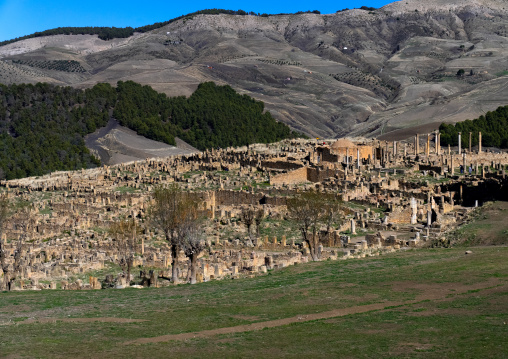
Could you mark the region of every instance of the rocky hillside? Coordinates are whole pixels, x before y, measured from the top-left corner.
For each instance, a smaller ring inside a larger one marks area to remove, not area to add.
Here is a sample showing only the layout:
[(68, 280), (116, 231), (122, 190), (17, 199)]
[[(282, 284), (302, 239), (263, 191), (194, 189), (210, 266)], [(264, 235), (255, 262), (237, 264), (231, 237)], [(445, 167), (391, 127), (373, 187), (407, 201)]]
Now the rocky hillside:
[(476, 117), (507, 103), (506, 92), (508, 84), (508, 4), (500, 0), (451, 1), (437, 0), (403, 0), (373, 11), (356, 9), (327, 15), (311, 14), (270, 16), (266, 17), (245, 15), (196, 15), (185, 17), (153, 31), (135, 34), (128, 38), (103, 41), (96, 35), (60, 35), (28, 39), (0, 47), (0, 82), (4, 84), (43, 81), (58, 84), (68, 84), (79, 88), (90, 87), (99, 82), (135, 81), (152, 87), (171, 96), (191, 94), (201, 82), (208, 81), (230, 85), (238, 91), (263, 101), (274, 117), (311, 136), (330, 137), (354, 135), (405, 137), (413, 133), (437, 128), (442, 121), (453, 122)]

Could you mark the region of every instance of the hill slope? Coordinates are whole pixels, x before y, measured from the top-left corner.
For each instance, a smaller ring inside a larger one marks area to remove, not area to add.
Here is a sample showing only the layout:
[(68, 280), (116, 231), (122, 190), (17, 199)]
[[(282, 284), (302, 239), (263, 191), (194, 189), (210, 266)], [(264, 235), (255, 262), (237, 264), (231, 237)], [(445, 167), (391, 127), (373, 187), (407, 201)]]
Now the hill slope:
[[(100, 161), (89, 153), (88, 147), (103, 160), (104, 164), (149, 157), (157, 157), (180, 153), (171, 145), (177, 145), (176, 136), (199, 149), (248, 145), (252, 143), (273, 142), (297, 136), (288, 126), (274, 120), (269, 112), (265, 112), (263, 103), (237, 93), (230, 86), (218, 86), (211, 82), (200, 84), (197, 89), (189, 98), (181, 97), (170, 98), (150, 88), (131, 81), (123, 82), (119, 81), (116, 88), (104, 83), (98, 84), (90, 89), (82, 90), (46, 84), (0, 86), (0, 180), (42, 175), (55, 170), (72, 170), (100, 165)], [(134, 131), (116, 126), (111, 120), (112, 116), (121, 125)], [(195, 152), (195, 148), (187, 148), (191, 152)], [(86, 136), (88, 148), (84, 145)]]
[[(0, 82), (11, 83), (44, 81), (84, 88), (102, 82), (133, 80), (170, 95), (190, 95), (199, 83), (210, 80), (223, 84), (229, 84), (238, 91), (264, 101), (268, 110), (278, 119), (301, 131), (321, 137), (337, 137), (348, 134), (377, 135), (398, 129), (421, 126), (429, 123), (452, 122), (477, 117), (506, 103), (505, 95), (508, 84), (508, 6), (501, 0), (451, 1), (423, 1), (409, 0), (394, 3), (373, 11), (356, 9), (328, 15), (310, 14), (286, 15), (264, 17), (245, 15), (199, 15), (187, 16), (157, 29), (125, 38), (106, 41), (99, 39), (97, 35), (58, 35), (28, 39), (0, 47)], [(465, 76), (455, 76), (460, 68), (465, 70)]]
[(175, 138), (177, 145), (173, 146), (160, 142), (149, 139), (139, 135), (134, 131), (126, 127), (122, 126), (115, 120), (110, 120), (107, 126), (100, 128), (93, 133), (85, 136), (85, 143), (87, 148), (100, 160), (102, 164), (113, 165), (126, 162), (144, 160), (147, 158), (162, 157), (167, 157), (175, 155), (185, 155), (200, 152), (188, 145), (186, 147), (184, 142)]

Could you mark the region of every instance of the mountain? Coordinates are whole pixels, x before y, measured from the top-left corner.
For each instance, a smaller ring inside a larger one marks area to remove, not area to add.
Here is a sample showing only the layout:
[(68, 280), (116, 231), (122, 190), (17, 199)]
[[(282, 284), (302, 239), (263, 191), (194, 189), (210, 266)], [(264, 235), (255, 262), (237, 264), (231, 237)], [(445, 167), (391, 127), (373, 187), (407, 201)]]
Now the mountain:
[(229, 85), (239, 92), (263, 101), (272, 115), (297, 130), (318, 137), (339, 137), (347, 135), (381, 136), (395, 138), (407, 137), (416, 131), (423, 132), (438, 128), (441, 122), (454, 122), (475, 118), (506, 103), (508, 82), (508, 3), (500, 0), (447, 1), (441, 0), (403, 0), (375, 10), (354, 9), (325, 15), (310, 13), (271, 16), (195, 14), (183, 17), (153, 30), (141, 33), (135, 32), (131, 37), (102, 40), (96, 35), (60, 35), (36, 37), (0, 46), (0, 84), (45, 82), (82, 88), (92, 87), (95, 83), (132, 80), (147, 85), (170, 96), (191, 95), (200, 83), (207, 81)]

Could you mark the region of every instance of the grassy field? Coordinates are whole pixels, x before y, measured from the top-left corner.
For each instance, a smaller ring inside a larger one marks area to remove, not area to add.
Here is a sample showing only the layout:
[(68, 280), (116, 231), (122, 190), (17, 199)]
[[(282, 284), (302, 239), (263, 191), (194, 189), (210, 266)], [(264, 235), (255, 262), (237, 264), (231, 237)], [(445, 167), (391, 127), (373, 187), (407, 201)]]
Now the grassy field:
[(490, 202), (479, 208), (474, 211), (470, 222), (460, 227), (448, 236), (455, 245), (469, 246), (480, 245), (508, 245), (508, 221), (506, 221), (508, 210), (508, 202), (499, 202)]
[(81, 358), (236, 357), (305, 357), (378, 358), (406, 357), (417, 358), (508, 358), (508, 247), (475, 247), (472, 254), (464, 255), (465, 249), (431, 249), (402, 251), (379, 257), (305, 264), (270, 272), (265, 276), (156, 289), (142, 289), (83, 291), (56, 291), (0, 293), (0, 358), (49, 358), (70, 357)]

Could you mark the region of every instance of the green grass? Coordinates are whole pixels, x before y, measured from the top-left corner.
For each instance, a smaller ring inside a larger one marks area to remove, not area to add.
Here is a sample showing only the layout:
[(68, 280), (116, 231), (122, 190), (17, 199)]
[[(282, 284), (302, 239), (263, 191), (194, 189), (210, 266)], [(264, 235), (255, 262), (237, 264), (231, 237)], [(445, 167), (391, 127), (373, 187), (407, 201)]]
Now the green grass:
[[(415, 358), (507, 358), (508, 316), (508, 247), (477, 247), (472, 255), (464, 255), (464, 248), (411, 250), (358, 260), (332, 261), (305, 264), (273, 271), (268, 275), (251, 278), (217, 281), (201, 284), (142, 290), (56, 291), (0, 293), (0, 326), (2, 333), (0, 341), (0, 356), (51, 358), (67, 357), (84, 358), (106, 357), (111, 358), (169, 357), (174, 358), (274, 357)], [(124, 344), (133, 339), (214, 329), (365, 305), (373, 303), (387, 303), (385, 309), (258, 330), (182, 341), (138, 345)], [(123, 323), (87, 322), (21, 323), (24, 318), (73, 318), (115, 317), (145, 319), (145, 322)], [(438, 294), (439, 299), (424, 299), (430, 293)], [(4, 325), (10, 320), (17, 324)]]
[(293, 221), (281, 219), (277, 219), (265, 218), (261, 224), (259, 231), (260, 237), (264, 240), (265, 236), (268, 236), (271, 243), (275, 235), (280, 243), (282, 235), (286, 235), (287, 243), (289, 244), (291, 239), (294, 239), (297, 244), (302, 242), (301, 235), (297, 224)]
[(187, 179), (191, 178), (194, 175), (199, 174), (203, 174), (203, 171), (190, 171), (186, 172), (183, 176), (186, 180)]
[(372, 212), (376, 212), (380, 214), (384, 214), (386, 210), (386, 208), (385, 207), (381, 207), (367, 206), (357, 203), (353, 201), (349, 201), (347, 202), (343, 202), (343, 206), (352, 210), (358, 210), (363, 211), (369, 207)]
[(450, 241), (452, 245), (459, 246), (492, 245), (504, 245), (508, 244), (508, 224), (505, 220), (508, 209), (508, 202), (489, 202), (482, 206), (477, 208), (469, 214), (469, 223), (464, 224), (448, 234), (447, 237)]
[(136, 193), (134, 192), (138, 191), (140, 190), (133, 187), (124, 186), (120, 186), (115, 188), (115, 192), (120, 192), (121, 194), (130, 193)]
[(508, 70), (504, 70), (495, 74), (498, 77), (504, 76), (508, 75)]
[(52, 212), (52, 211), (51, 207), (47, 206), (43, 209), (39, 210), (39, 214), (41, 215), (45, 215), (53, 213)]

